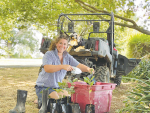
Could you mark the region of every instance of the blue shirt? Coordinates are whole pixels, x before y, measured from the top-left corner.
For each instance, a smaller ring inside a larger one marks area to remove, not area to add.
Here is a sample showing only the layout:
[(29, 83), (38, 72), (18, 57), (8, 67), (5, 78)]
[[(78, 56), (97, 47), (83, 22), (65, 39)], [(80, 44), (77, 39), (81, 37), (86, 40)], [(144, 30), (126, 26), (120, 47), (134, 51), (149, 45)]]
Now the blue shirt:
[[(62, 69), (62, 70), (52, 73), (49, 73), (45, 72), (44, 68), (42, 68), (42, 70), (39, 74), (38, 78), (36, 82), (36, 85), (41, 86), (49, 87), (54, 88), (60, 87), (58, 86), (58, 82), (62, 82), (62, 80), (63, 80), (65, 76), (67, 71)], [(47, 51), (43, 57), (43, 65), (42, 63), (43, 67), (45, 65), (61, 65), (60, 59), (59, 58), (57, 49), (51, 51)], [(69, 53), (65, 51), (63, 54), (63, 65), (70, 65), (75, 67), (80, 63), (77, 60), (72, 57)]]

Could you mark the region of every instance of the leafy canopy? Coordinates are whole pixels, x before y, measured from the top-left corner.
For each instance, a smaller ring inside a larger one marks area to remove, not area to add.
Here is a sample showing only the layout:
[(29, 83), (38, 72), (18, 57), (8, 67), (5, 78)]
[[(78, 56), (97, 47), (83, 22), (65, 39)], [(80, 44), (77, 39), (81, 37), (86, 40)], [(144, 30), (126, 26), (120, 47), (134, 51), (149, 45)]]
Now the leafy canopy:
[[(143, 29), (144, 28), (139, 27), (135, 22), (139, 19), (137, 18), (133, 18), (131, 17), (135, 16), (135, 12), (139, 7), (134, 3), (138, 2), (134, 0), (127, 1), (129, 0), (98, 0), (100, 1), (94, 0), (89, 1), (85, 0), (37, 0), (39, 1), (33, 0), (2, 0), (0, 3), (1, 8), (0, 9), (0, 23), (1, 27), (0, 30), (5, 32), (1, 32), (1, 38), (6, 38), (6, 39), (11, 36), (7, 36), (8, 32), (12, 30), (13, 27), (21, 29), (29, 26), (33, 23), (37, 28), (39, 30), (43, 33), (43, 32), (47, 32), (51, 30), (56, 32), (57, 19), (60, 13), (107, 13), (114, 12), (116, 20), (116, 25), (127, 27), (139, 30), (141, 33)], [(149, 13), (149, 4), (150, 4), (147, 0), (143, 0), (143, 4), (140, 4), (140, 9), (141, 8), (146, 11), (144, 12), (145, 17), (150, 18), (149, 16), (147, 16)], [(146, 30), (145, 33), (147, 33)]]
[[(147, 27), (150, 19), (150, 2), (147, 0), (142, 0), (140, 3), (139, 0), (37, 0), (1, 0), (0, 3), (0, 40), (4, 39), (9, 41), (11, 36), (12, 38), (14, 34), (10, 34), (14, 27), (19, 29), (19, 30), (23, 29), (27, 29), (33, 25), (39, 31), (43, 34), (48, 35), (48, 33), (50, 33), (55, 34), (57, 29), (57, 22), (58, 16), (62, 13), (109, 13), (113, 12), (114, 13), (115, 21), (115, 27), (120, 25), (119, 29), (123, 30), (125, 27), (134, 29), (142, 33), (150, 35), (150, 32)], [(137, 17), (135, 13), (139, 11), (139, 9), (143, 10), (141, 17), (143, 18), (141, 18)], [(140, 27), (140, 25), (136, 23), (140, 18), (143, 22)]]

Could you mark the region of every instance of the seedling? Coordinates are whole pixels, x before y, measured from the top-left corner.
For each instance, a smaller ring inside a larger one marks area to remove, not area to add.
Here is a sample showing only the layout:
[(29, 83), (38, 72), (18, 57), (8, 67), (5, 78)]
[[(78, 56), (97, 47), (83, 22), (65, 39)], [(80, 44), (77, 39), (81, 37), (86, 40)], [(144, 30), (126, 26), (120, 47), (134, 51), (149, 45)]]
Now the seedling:
[[(74, 81), (75, 83), (78, 79), (76, 77), (75, 80), (74, 78), (72, 82), (71, 79), (69, 82), (71, 83), (71, 87), (69, 89), (68, 86), (66, 82), (58, 82), (58, 84), (60, 88), (61, 89), (52, 89), (54, 90), (59, 93), (59, 92), (63, 92), (63, 90), (65, 90), (69, 93), (67, 94), (71, 94), (75, 93), (74, 86)], [(65, 98), (65, 96), (61, 97), (60, 95), (60, 99)], [(68, 98), (67, 96), (67, 100), (68, 102)], [(48, 89), (48, 88), (47, 87), (47, 89)]]
[[(91, 108), (92, 104), (90, 97), (90, 94), (92, 91), (91, 87), (94, 83), (93, 78), (94, 80), (94, 76), (93, 75), (91, 79), (88, 77), (84, 77), (84, 83), (85, 81), (88, 85), (89, 83), (90, 88), (89, 86), (89, 96), (90, 106)], [(90, 74), (93, 74), (93, 70), (92, 68)]]

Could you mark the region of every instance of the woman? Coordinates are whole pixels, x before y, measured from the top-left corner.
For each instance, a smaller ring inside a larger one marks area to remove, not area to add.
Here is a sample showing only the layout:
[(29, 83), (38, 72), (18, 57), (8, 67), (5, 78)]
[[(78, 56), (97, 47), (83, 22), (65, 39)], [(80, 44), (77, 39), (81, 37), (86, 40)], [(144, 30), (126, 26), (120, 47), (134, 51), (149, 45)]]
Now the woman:
[(51, 51), (47, 51), (44, 56), (43, 59), (43, 64), (42, 64), (44, 67), (40, 73), (39, 74), (38, 78), (36, 82), (36, 93), (38, 97), (38, 100), (41, 101), (42, 99), (42, 93), (39, 93), (43, 90), (49, 88), (49, 94), (50, 98), (58, 99), (61, 97), (66, 96), (70, 96), (67, 91), (63, 90), (63, 92), (61, 92), (57, 93), (53, 88), (59, 88), (58, 83), (58, 82), (62, 82), (65, 76), (67, 71), (72, 71), (73, 69), (73, 67), (71, 66), (77, 67), (83, 72), (89, 72), (89, 74), (91, 69), (95, 70), (92, 68), (90, 68), (80, 63), (69, 54), (66, 50), (68, 46), (68, 37), (67, 39), (66, 35), (60, 35), (60, 36), (56, 38), (54, 42), (52, 42), (49, 49)]

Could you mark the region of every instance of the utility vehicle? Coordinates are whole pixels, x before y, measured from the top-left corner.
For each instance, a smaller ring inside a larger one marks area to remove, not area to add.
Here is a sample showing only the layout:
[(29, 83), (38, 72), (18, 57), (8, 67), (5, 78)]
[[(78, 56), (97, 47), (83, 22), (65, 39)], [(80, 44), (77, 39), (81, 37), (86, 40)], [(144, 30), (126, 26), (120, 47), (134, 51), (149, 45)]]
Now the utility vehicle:
[[(118, 52), (115, 46), (114, 39), (115, 41), (114, 32), (114, 14), (112, 13), (106, 13), (78, 14), (63, 14), (63, 13), (59, 15), (57, 25), (57, 30), (58, 34), (63, 34), (65, 33), (68, 37), (70, 41), (69, 40), (69, 45), (67, 51), (76, 59), (81, 63), (82, 63), (90, 67), (95, 69), (95, 74), (94, 74), (96, 81), (105, 82), (109, 83), (110, 81), (111, 80), (118, 85), (120, 85), (122, 77), (122, 75), (126, 75), (142, 60), (131, 58), (133, 59), (128, 59), (128, 58), (120, 54), (118, 54)], [(42, 41), (40, 50), (44, 53), (49, 49), (46, 48), (48, 48), (50, 44), (49, 40), (47, 41)], [(70, 76), (70, 73), (67, 73), (67, 75), (70, 79), (77, 78), (81, 80), (83, 80), (83, 76), (88, 76), (89, 73), (84, 73)]]

